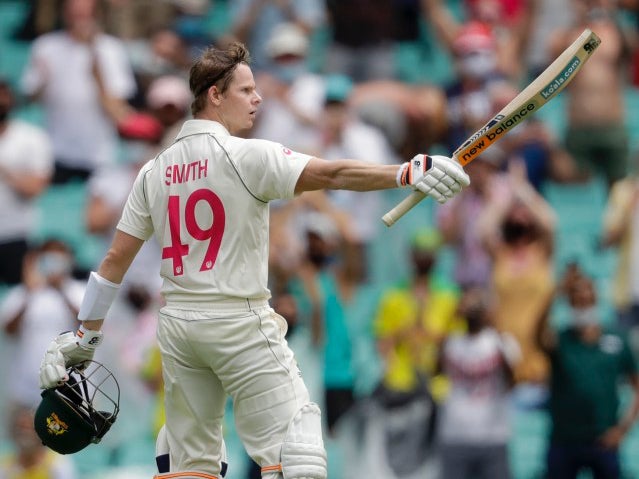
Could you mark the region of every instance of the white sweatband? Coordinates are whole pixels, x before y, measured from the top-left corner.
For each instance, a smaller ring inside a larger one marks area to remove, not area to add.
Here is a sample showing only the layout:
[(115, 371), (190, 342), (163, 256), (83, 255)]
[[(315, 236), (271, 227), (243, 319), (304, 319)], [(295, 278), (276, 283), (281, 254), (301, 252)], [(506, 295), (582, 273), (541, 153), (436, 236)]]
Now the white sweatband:
[(82, 321), (89, 320), (95, 320), (104, 319), (120, 287), (120, 285), (107, 280), (95, 272), (91, 272), (81, 306), (78, 315), (78, 320)]
[(76, 333), (76, 337), (79, 339), (78, 343), (82, 348), (87, 349), (94, 349), (102, 343), (103, 337), (103, 333), (100, 331), (87, 329), (81, 326)]

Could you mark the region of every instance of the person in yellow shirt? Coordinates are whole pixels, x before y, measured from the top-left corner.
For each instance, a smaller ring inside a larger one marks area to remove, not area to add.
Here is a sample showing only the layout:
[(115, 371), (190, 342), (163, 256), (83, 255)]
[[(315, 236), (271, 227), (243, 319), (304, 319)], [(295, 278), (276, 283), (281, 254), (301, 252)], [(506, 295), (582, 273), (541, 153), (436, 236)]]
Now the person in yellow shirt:
[(401, 392), (410, 392), (426, 381), (430, 383), (430, 390), (436, 400), (442, 397), (446, 390), (445, 381), (438, 377), (434, 377), (439, 346), (443, 338), (453, 331), (463, 330), (463, 322), (456, 314), (459, 293), (456, 286), (434, 272), (438, 252), (443, 243), (442, 237), (435, 229), (427, 228), (418, 231), (412, 238), (410, 248), (413, 275), (408, 281), (394, 286), (382, 293), (378, 310), (374, 323), (374, 331), (379, 351), (385, 366), (382, 385), (391, 390)]
[(57, 453), (43, 445), (36, 433), (34, 427), (34, 410), (24, 405), (14, 405), (11, 410), (9, 428), (9, 434), (13, 447), (10, 453), (0, 458), (0, 479), (76, 479), (77, 475), (74, 464), (68, 457)]

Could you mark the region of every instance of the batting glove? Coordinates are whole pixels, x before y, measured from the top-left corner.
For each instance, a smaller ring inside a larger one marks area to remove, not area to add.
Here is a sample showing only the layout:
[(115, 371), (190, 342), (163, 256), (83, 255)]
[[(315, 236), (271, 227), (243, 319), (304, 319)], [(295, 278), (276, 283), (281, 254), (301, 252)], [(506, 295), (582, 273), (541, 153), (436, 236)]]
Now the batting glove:
[(103, 335), (101, 331), (88, 330), (82, 327), (76, 333), (70, 332), (64, 332), (53, 340), (46, 351), (40, 367), (39, 380), (40, 388), (44, 389), (48, 389), (56, 387), (68, 380), (67, 368), (70, 366), (81, 366), (88, 361), (92, 360), (96, 349), (102, 341)]
[(397, 175), (397, 184), (401, 187), (409, 186), (435, 199), (442, 204), (457, 194), (464, 187), (470, 185), (470, 179), (463, 169), (457, 162), (450, 158), (438, 155), (428, 156), (430, 155), (418, 154), (412, 160), (401, 165)]

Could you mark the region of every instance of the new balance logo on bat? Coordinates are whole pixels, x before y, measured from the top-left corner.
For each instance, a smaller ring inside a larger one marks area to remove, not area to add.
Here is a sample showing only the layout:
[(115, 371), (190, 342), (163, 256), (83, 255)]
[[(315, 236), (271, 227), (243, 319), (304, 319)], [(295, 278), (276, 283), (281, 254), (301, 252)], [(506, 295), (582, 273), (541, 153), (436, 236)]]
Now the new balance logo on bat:
[[(460, 159), (463, 165), (470, 161), (484, 149), (491, 145), (497, 138), (508, 131), (513, 127), (522, 122), (529, 113), (534, 111), (537, 107), (536, 103), (531, 101), (516, 113), (509, 117), (505, 121), (501, 121), (506, 117), (503, 115), (497, 115), (481, 130), (468, 141), (464, 145), (460, 150), (462, 150), (477, 141), (470, 150), (463, 154)], [(485, 137), (478, 141), (480, 136)]]

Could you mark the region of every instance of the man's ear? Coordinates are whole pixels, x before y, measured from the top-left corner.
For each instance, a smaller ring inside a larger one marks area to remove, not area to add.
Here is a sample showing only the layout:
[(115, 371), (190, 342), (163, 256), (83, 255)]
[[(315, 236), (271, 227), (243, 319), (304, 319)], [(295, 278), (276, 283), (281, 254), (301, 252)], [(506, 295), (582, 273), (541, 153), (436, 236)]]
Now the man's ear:
[(207, 92), (207, 96), (209, 100), (213, 105), (218, 106), (219, 106), (222, 100), (222, 94), (220, 90), (216, 85), (212, 85), (208, 90)]

